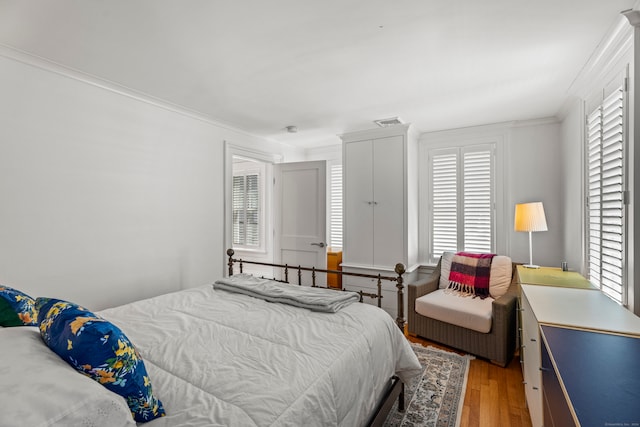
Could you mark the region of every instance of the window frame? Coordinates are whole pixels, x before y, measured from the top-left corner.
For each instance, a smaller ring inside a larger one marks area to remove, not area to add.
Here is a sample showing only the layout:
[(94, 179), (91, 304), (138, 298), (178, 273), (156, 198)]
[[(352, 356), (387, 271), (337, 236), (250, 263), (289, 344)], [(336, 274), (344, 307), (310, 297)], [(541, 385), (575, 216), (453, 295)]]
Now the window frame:
[[(266, 201), (267, 197), (266, 190), (266, 185), (267, 171), (266, 164), (262, 161), (234, 156), (232, 171), (232, 182), (237, 177), (241, 176), (245, 178), (250, 175), (258, 175), (258, 196), (259, 200), (258, 205), (258, 245), (247, 245), (246, 241), (242, 244), (235, 244), (233, 236), (233, 230), (231, 236), (231, 243), (234, 250), (248, 251), (253, 252), (266, 252), (266, 233), (265, 235), (267, 217), (266, 212)], [(233, 219), (233, 189), (231, 195), (231, 225), (232, 231), (234, 226)]]

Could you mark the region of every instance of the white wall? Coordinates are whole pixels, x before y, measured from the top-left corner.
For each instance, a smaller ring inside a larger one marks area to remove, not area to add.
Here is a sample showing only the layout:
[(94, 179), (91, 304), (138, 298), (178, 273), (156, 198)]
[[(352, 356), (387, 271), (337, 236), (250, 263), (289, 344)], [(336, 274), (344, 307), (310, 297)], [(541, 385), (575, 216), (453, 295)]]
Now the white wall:
[(562, 158), (561, 179), (564, 184), (562, 190), (562, 200), (564, 208), (563, 223), (563, 249), (564, 257), (568, 264), (569, 268), (584, 274), (585, 270), (585, 251), (583, 235), (584, 227), (584, 220), (583, 216), (585, 199), (583, 190), (584, 170), (583, 146), (584, 136), (584, 120), (583, 103), (576, 100), (562, 121), (561, 131), (562, 149)]
[(98, 81), (5, 50), (0, 52), (0, 227), (0, 283), (18, 288), (34, 296), (47, 296), (68, 299), (95, 310), (167, 292), (209, 283), (222, 275), (224, 263), (223, 210), (224, 140), (275, 149), (267, 142), (131, 94)]
[(510, 255), (515, 262), (529, 262), (529, 244), (528, 233), (513, 231), (513, 216), (515, 209), (515, 204), (529, 202), (543, 202), (548, 227), (548, 231), (532, 233), (533, 259), (534, 264), (558, 267), (564, 259), (563, 230), (564, 205), (562, 199), (563, 190), (562, 155), (560, 126), (558, 122), (552, 120), (548, 121), (521, 122), (510, 129), (506, 179), (509, 183), (506, 199), (509, 212), (505, 226), (509, 233), (509, 241)]

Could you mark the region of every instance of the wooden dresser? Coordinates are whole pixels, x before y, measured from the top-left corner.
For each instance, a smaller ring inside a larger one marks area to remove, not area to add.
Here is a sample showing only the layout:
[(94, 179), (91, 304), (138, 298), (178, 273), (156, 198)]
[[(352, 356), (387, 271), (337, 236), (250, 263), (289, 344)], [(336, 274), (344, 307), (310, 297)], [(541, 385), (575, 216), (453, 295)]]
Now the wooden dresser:
[[(628, 370), (635, 392), (629, 393), (618, 385), (626, 378), (619, 370), (606, 370), (604, 365), (599, 372), (593, 372), (596, 368), (595, 361), (611, 360), (610, 365), (623, 363), (618, 359), (634, 360), (639, 367), (640, 354), (635, 352), (630, 358), (627, 351), (637, 352), (640, 336), (640, 318), (613, 301), (579, 275), (574, 276), (575, 282), (560, 277), (560, 284), (553, 284), (557, 280), (557, 271), (552, 272), (550, 282), (531, 284), (527, 282), (543, 282), (536, 279), (535, 271), (521, 271), (524, 267), (518, 269), (521, 288), (521, 359), (523, 370), (525, 392), (533, 427), (607, 425), (594, 423), (609, 417), (611, 425), (625, 425), (624, 422), (640, 423), (640, 407), (635, 403), (629, 407), (633, 409), (631, 414), (624, 414), (625, 420), (616, 416), (618, 406), (600, 405), (597, 418), (593, 411), (597, 406), (587, 404), (592, 399), (604, 401), (602, 395), (622, 401), (633, 399), (640, 401), (640, 385), (639, 368)], [(549, 272), (542, 268), (538, 273), (544, 278)], [(637, 418), (633, 420), (627, 419), (635, 414)], [(600, 372), (608, 372), (604, 379)], [(615, 342), (616, 347), (609, 347)], [(573, 368), (583, 366), (578, 370)]]

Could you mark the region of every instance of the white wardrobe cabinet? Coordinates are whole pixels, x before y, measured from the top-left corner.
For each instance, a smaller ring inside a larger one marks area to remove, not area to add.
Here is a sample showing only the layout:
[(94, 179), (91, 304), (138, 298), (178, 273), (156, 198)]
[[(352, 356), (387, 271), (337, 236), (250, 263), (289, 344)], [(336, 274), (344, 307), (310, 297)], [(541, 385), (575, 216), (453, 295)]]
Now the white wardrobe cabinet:
[(343, 222), (343, 268), (358, 268), (382, 274), (392, 274), (396, 263), (403, 263), (409, 273), (416, 268), (418, 247), (417, 213), (417, 139), (408, 125), (397, 125), (391, 127), (351, 133), (342, 135), (343, 145), (343, 176), (344, 180), (343, 205), (344, 213)]
[(403, 217), (404, 187), (403, 170), (403, 148), (404, 142), (402, 136), (393, 136), (379, 139), (352, 142), (345, 144), (345, 215), (343, 263), (372, 267), (373, 266), (391, 268), (404, 257), (403, 241), (404, 223)]

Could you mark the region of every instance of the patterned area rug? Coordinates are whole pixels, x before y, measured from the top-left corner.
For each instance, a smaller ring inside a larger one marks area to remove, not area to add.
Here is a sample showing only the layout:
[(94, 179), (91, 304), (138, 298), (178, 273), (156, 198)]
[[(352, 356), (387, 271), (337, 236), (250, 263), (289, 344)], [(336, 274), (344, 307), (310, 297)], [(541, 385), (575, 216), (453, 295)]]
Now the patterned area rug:
[(474, 357), (469, 355), (462, 356), (433, 347), (427, 347), (417, 344), (411, 344), (423, 368), (423, 374), (414, 378), (409, 384), (405, 385), (405, 406), (406, 410), (403, 414), (397, 410), (397, 401), (385, 421), (384, 427), (406, 427), (413, 426), (452, 427), (459, 426), (469, 369), (469, 361)]

